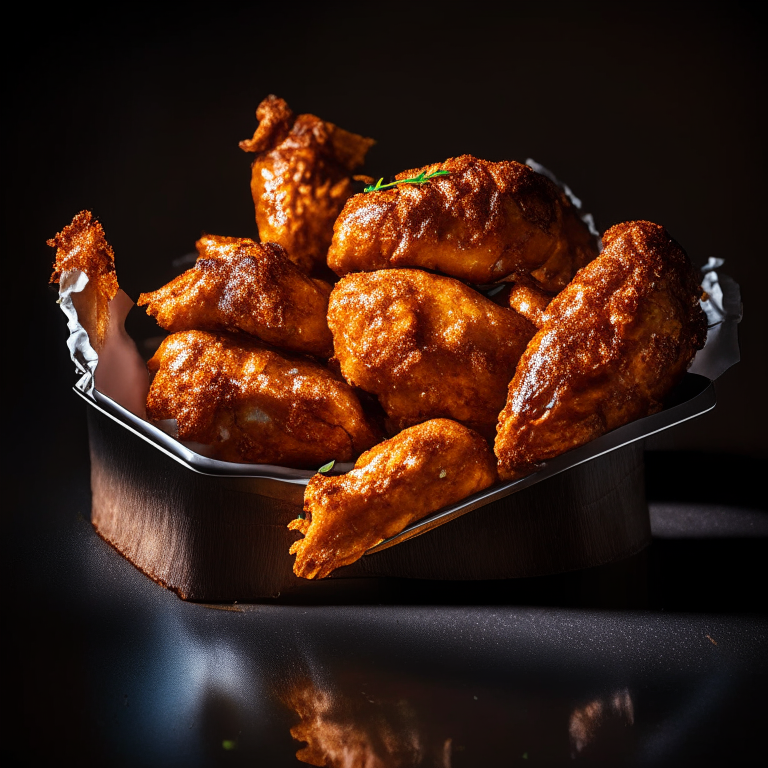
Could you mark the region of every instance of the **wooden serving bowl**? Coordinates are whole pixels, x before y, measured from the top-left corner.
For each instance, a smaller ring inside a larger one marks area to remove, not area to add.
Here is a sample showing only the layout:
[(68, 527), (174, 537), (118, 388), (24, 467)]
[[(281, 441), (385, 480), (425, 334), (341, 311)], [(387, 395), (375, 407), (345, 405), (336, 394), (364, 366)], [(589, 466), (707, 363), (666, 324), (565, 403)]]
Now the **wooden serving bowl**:
[[(175, 591), (183, 599), (203, 601), (243, 601), (267, 598), (310, 583), (293, 575), (289, 546), (300, 536), (286, 526), (302, 509), (303, 486), (264, 478), (210, 476), (192, 471), (96, 408), (88, 408), (92, 489), (92, 522), (98, 534), (153, 580)], [(331, 578), (388, 576), (447, 580), (501, 579), (557, 573), (611, 562), (636, 553), (650, 542), (650, 524), (644, 488), (642, 441), (637, 441), (576, 466), (518, 492), (490, 502), (427, 533), (366, 556), (354, 564), (337, 570)]]

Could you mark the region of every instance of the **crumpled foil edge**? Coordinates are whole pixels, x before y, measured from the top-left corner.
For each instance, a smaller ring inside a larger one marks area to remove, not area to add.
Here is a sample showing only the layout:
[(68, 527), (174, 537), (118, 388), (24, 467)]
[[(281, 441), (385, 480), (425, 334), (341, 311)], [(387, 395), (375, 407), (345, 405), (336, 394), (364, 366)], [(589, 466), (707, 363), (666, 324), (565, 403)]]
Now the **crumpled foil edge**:
[(57, 302), (67, 319), (67, 325), (69, 332), (67, 343), (71, 358), (75, 366), (76, 373), (81, 375), (74, 387), (93, 398), (95, 383), (95, 373), (99, 360), (99, 356), (92, 346), (87, 332), (79, 322), (77, 311), (74, 305), (74, 294), (81, 293), (89, 282), (88, 276), (80, 270), (63, 272), (59, 284), (59, 298)]
[[(177, 439), (173, 433), (173, 425), (148, 422), (146, 412), (146, 397), (149, 387), (149, 374), (135, 344), (125, 331), (124, 320), (135, 303), (121, 290), (109, 304), (109, 323), (106, 337), (99, 354), (92, 346), (86, 329), (80, 324), (73, 296), (83, 291), (88, 283), (88, 277), (83, 271), (75, 270), (62, 273), (59, 288), (59, 304), (66, 317), (69, 334), (67, 344), (76, 372), (80, 376), (74, 387), (95, 401), (95, 391), (106, 396), (127, 410), (173, 437), (194, 452), (204, 456), (208, 453), (204, 446)], [(705, 345), (696, 355), (689, 371), (714, 381), (740, 360), (738, 340), (738, 324), (742, 318), (743, 310), (739, 286), (732, 278), (717, 271), (725, 264), (724, 258), (710, 258), (703, 268), (702, 288), (708, 296), (700, 303), (708, 319), (708, 332)], [(525, 163), (558, 184), (574, 205), (581, 211), (582, 201), (549, 171), (529, 158)], [(580, 217), (599, 240), (592, 215), (583, 212)], [(339, 472), (347, 466), (338, 465)], [(268, 465), (248, 465), (259, 467)]]

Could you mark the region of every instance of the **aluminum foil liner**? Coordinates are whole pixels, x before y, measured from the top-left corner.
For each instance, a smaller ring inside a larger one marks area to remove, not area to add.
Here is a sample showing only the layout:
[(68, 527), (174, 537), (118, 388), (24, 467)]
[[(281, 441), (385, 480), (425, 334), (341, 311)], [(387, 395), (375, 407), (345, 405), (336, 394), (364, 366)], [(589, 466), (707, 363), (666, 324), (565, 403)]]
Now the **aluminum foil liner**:
[[(85, 330), (78, 320), (73, 295), (84, 289), (89, 279), (81, 271), (65, 272), (60, 282), (59, 303), (66, 317), (70, 333), (67, 343), (79, 378), (74, 389), (104, 414), (195, 473), (228, 477), (265, 478), (303, 487), (314, 473), (310, 471), (263, 464), (246, 464), (220, 461), (205, 455), (205, 446), (176, 439), (173, 423), (154, 424), (147, 420), (145, 405), (149, 382), (146, 366), (133, 341), (125, 332), (124, 321), (133, 306), (131, 299), (121, 290), (109, 304), (110, 320), (105, 342), (99, 354), (92, 348)], [(719, 269), (725, 264), (723, 259), (710, 258), (702, 270), (702, 287), (707, 293), (702, 305), (709, 322), (706, 345), (696, 355), (687, 377), (680, 389), (678, 400), (661, 412), (624, 426), (545, 464), (541, 470), (520, 480), (500, 484), (435, 513), (371, 550), (377, 551), (441, 525), (445, 522), (498, 499), (704, 413), (714, 407), (716, 401), (712, 382), (739, 360), (738, 325), (743, 314), (739, 286)], [(557, 182), (580, 211), (582, 203), (564, 184)], [(557, 181), (551, 173), (533, 160), (528, 160), (531, 167)], [(349, 471), (353, 465), (336, 463), (333, 474)], [(581, 217), (595, 233), (593, 218), (584, 212)]]
[[(109, 304), (110, 316), (108, 332), (103, 346), (98, 354), (91, 345), (86, 331), (78, 319), (73, 296), (84, 289), (88, 281), (88, 276), (78, 270), (63, 273), (59, 288), (59, 303), (66, 317), (70, 333), (67, 343), (79, 379), (74, 387), (92, 402), (108, 408), (115, 417), (130, 421), (130, 429), (153, 443), (161, 450), (197, 471), (211, 474), (265, 477), (304, 484), (313, 473), (308, 471), (267, 465), (224, 462), (205, 456), (207, 447), (176, 439), (174, 423), (153, 424), (146, 419), (145, 405), (149, 382), (146, 366), (134, 343), (124, 330), (124, 320), (133, 306), (131, 299), (121, 290)], [(713, 381), (740, 359), (737, 328), (742, 316), (742, 307), (739, 287), (730, 277), (719, 272), (725, 260), (711, 257), (703, 269), (702, 286), (708, 297), (701, 303), (710, 323), (706, 344), (697, 354), (689, 371)], [(581, 211), (581, 202), (566, 185), (559, 181), (552, 173), (532, 159), (527, 159), (527, 165), (559, 184), (574, 205)], [(592, 215), (583, 212), (581, 216), (593, 234), (597, 235)], [(347, 471), (354, 465), (336, 463), (333, 474)]]

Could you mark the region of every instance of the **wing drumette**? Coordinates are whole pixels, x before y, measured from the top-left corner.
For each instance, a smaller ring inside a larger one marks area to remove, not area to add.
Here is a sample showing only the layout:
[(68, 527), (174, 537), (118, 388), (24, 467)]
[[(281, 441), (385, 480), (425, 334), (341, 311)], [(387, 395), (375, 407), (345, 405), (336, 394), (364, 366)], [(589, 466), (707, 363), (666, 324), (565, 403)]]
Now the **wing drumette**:
[(332, 236), (333, 224), (346, 201), (353, 194), (351, 173), (363, 163), (366, 153), (375, 141), (341, 129), (310, 114), (295, 116), (284, 100), (271, 95), (259, 104), (256, 115), (260, 123), (252, 138), (239, 143), (244, 151), (257, 153), (252, 166), (251, 188), (256, 210), (256, 219), (261, 240), (277, 242), (286, 249), (290, 258), (308, 274), (316, 264), (324, 264)]
[(289, 552), (297, 554), (294, 571), (299, 576), (310, 579), (326, 577), (332, 570), (356, 561), (370, 548), (430, 513), (492, 485), (496, 480), (495, 460), (486, 442), (480, 435), (457, 423), (446, 419), (434, 419), (405, 430), (363, 454), (349, 473), (334, 478), (317, 474), (308, 483), (304, 499), (305, 518), (292, 521), (288, 527), (304, 533), (304, 538), (294, 543)]
[(394, 431), (437, 417), (452, 418), (493, 439), (498, 415), (504, 404), (508, 384), (514, 373), (516, 365), (535, 329), (533, 325), (513, 311), (499, 306), (458, 280), (413, 269), (355, 273), (344, 277), (333, 289), (329, 303), (328, 320), (334, 339), (335, 354), (344, 377), (349, 383), (377, 396), (388, 416)]
[(422, 184), (401, 184), (385, 189), (356, 195), (347, 202), (335, 225), (327, 264), (338, 274), (411, 266), (432, 269), (475, 284), (494, 283), (513, 273), (532, 273), (545, 290), (556, 292), (565, 286), (578, 269), (597, 255), (597, 244), (567, 198), (555, 184), (526, 165), (510, 161), (490, 162), (466, 155), (398, 174), (397, 181), (447, 171), (448, 175), (437, 176)]
[(210, 445), (219, 459), (300, 467), (315, 467), (330, 459), (351, 460), (379, 440), (379, 434), (369, 423), (353, 390), (321, 365), (302, 358), (285, 355), (245, 338), (198, 331), (175, 333), (165, 339), (147, 367), (155, 373), (147, 400), (147, 412), (152, 420), (176, 419), (179, 438)]
[(604, 234), (605, 251), (581, 271), (547, 307), (544, 324), (528, 346), (511, 381), (506, 405), (500, 415), (495, 447), (502, 479), (517, 478), (534, 470), (537, 464), (585, 443), (617, 427), (660, 410), (664, 399), (683, 375), (706, 339), (706, 319), (699, 303), (701, 289), (686, 253), (660, 225), (642, 221), (615, 225)]
[(332, 337), (326, 321), (326, 315), (330, 285), (308, 277), (288, 258), (284, 249), (275, 243), (258, 244), (249, 239), (207, 236), (197, 242), (199, 256), (195, 266), (160, 289), (140, 296), (138, 305), (147, 305), (147, 311), (163, 328), (174, 333), (185, 330), (242, 331), (281, 348), (328, 358), (332, 355)]

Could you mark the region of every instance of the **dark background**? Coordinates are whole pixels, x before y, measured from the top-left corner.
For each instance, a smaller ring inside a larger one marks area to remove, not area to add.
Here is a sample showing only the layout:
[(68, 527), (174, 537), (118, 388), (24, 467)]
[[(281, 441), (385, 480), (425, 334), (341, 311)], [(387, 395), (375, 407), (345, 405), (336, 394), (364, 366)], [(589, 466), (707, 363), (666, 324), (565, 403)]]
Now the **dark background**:
[[(656, 439), (650, 447), (765, 457), (765, 277), (765, 29), (747, 4), (507, 3), (503, 8), (478, 1), (457, 11), (446, 4), (388, 3), (250, 4), (247, 9), (225, 4), (170, 14), (136, 4), (92, 11), (82, 6), (31, 16), (9, 36), (5, 130), (4, 231), (5, 261), (17, 275), (16, 310), (5, 326), (22, 332), (22, 347), (13, 354), (13, 391), (20, 444), (22, 471), (29, 455), (62, 456), (52, 441), (51, 420), (66, 421), (76, 457), (86, 444), (82, 415), (68, 389), (74, 379), (65, 348), (66, 328), (48, 283), (53, 252), (44, 243), (85, 207), (95, 212), (115, 250), (119, 282), (131, 297), (156, 288), (176, 274), (172, 260), (191, 251), (202, 231), (237, 236), (256, 236), (249, 186), (250, 157), (236, 146), (256, 128), (255, 107), (268, 92), (285, 97), (296, 112), (309, 112), (377, 140), (364, 170), (377, 177), (466, 152), (488, 159), (537, 159), (570, 185), (602, 230), (617, 222), (642, 218), (663, 224), (699, 265), (713, 255), (727, 259), (725, 270), (741, 285), (746, 311), (741, 328), (742, 362), (718, 382), (719, 404), (715, 411)], [(137, 335), (153, 335), (153, 322), (140, 316), (131, 325)]]
[[(171, 261), (190, 252), (202, 232), (255, 237), (249, 157), (236, 146), (256, 128), (255, 107), (270, 92), (284, 97), (296, 112), (309, 112), (377, 140), (364, 170), (378, 177), (466, 152), (491, 160), (536, 158), (570, 185), (602, 230), (617, 222), (643, 218), (663, 224), (700, 266), (711, 256), (726, 258), (726, 271), (741, 285), (745, 314), (740, 333), (743, 360), (719, 380), (717, 409), (651, 440), (647, 460), (650, 499), (765, 507), (762, 473), (766, 454), (765, 268), (765, 28), (748, 4), (573, 3), (553, 1), (539, 4), (474, 2), (456, 10), (444, 3), (209, 4), (205, 11), (160, 12), (152, 6), (25, 8), (6, 32), (3, 238), (5, 331), (12, 344), (5, 365), (8, 488), (13, 526), (3, 540), (17, 633), (3, 676), (15, 686), (23, 679), (27, 708), (11, 725), (3, 743), (48, 756), (97, 754), (80, 764), (100, 764), (97, 726), (85, 727), (83, 674), (100, 680), (89, 659), (102, 648), (133, 654), (127, 668), (152, 656), (155, 640), (138, 638), (152, 604), (161, 616), (198, 614), (139, 575), (101, 544), (85, 521), (88, 515), (86, 406), (69, 390), (76, 379), (66, 349), (66, 325), (48, 280), (54, 252), (44, 244), (82, 208), (94, 211), (115, 250), (119, 283), (132, 298), (159, 287), (178, 272)], [(751, 590), (762, 581), (763, 540), (702, 543), (653, 542), (646, 607), (652, 611), (753, 612)], [(568, 578), (547, 585), (457, 592), (422, 587), (409, 598), (417, 602), (575, 606), (580, 621), (585, 601), (567, 596), (582, 582)], [(137, 312), (130, 329), (138, 336), (154, 335), (154, 323)], [(398, 588), (364, 601), (403, 602)], [(98, 553), (96, 571), (78, 562), (83, 553)], [(748, 729), (743, 702), (729, 710)], [(741, 742), (742, 731), (731, 731), (723, 750)], [(642, 619), (649, 632), (663, 613)]]

